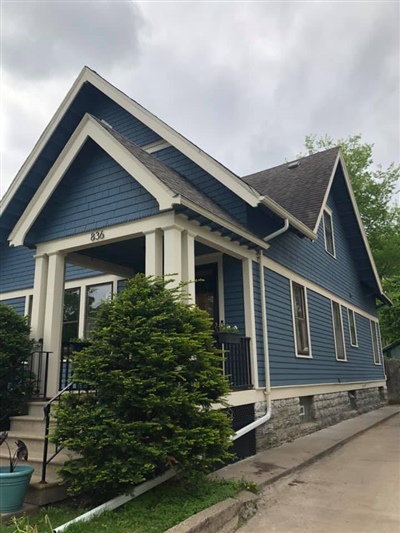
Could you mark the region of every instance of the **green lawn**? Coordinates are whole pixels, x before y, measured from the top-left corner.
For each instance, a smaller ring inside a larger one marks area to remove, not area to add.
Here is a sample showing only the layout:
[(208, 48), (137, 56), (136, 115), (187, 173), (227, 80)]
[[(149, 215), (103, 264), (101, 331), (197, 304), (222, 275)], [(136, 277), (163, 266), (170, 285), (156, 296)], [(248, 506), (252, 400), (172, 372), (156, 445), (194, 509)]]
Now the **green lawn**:
[[(173, 479), (113, 511), (105, 513), (89, 522), (73, 525), (68, 529), (68, 533), (93, 533), (102, 532), (135, 533), (161, 533), (192, 515), (225, 499), (234, 496), (243, 489), (243, 484), (229, 482), (205, 480), (198, 482), (196, 486), (186, 487)], [(44, 523), (44, 517), (47, 513), (54, 528), (89, 510), (67, 503), (42, 509), (38, 517), (29, 519), (31, 525), (37, 524), (39, 533), (49, 533), (49, 528)], [(2, 533), (12, 533), (16, 531), (13, 526), (1, 528)]]

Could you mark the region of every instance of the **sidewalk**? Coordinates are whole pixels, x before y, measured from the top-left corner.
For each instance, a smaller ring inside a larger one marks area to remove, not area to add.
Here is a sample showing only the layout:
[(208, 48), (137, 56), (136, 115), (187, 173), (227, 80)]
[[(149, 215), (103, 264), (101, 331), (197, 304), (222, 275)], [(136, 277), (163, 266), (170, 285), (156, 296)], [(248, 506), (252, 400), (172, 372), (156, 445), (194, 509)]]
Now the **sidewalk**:
[[(295, 471), (313, 463), (366, 431), (400, 413), (400, 405), (391, 405), (352, 418), (275, 448), (268, 449), (246, 459), (223, 468), (212, 474), (215, 479), (240, 480), (244, 479), (248, 482), (255, 482), (260, 489)], [(241, 493), (237, 499), (231, 498), (199, 513), (170, 529), (167, 533), (230, 533), (236, 530), (239, 522), (250, 517), (255, 511), (258, 497), (249, 493)]]

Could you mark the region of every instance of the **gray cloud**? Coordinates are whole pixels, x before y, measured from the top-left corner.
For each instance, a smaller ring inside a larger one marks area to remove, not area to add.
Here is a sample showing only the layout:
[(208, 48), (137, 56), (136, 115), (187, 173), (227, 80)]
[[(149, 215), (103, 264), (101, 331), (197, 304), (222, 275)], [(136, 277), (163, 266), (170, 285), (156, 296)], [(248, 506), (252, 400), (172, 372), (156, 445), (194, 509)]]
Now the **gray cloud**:
[(32, 80), (78, 72), (84, 64), (91, 64), (94, 69), (109, 69), (114, 65), (124, 63), (136, 64), (140, 53), (139, 34), (143, 26), (143, 19), (137, 6), (133, 3), (107, 2), (72, 2), (55, 0), (48, 2), (3, 3), (3, 33), (2, 37), (3, 51), (3, 69), (18, 77)]

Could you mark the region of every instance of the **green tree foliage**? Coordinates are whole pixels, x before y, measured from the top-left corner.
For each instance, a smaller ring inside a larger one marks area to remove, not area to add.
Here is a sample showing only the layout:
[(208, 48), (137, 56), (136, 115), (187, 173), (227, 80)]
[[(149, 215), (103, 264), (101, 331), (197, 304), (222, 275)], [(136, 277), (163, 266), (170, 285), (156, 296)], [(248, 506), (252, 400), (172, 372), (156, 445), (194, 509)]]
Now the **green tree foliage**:
[(27, 361), (33, 349), (33, 342), (29, 337), (30, 329), (25, 318), (20, 316), (12, 307), (0, 303), (0, 418), (6, 415), (15, 415), (22, 414), (32, 394), (32, 379), (27, 367)]
[(99, 499), (121, 493), (168, 468), (174, 466), (183, 474), (206, 472), (218, 462), (224, 462), (231, 457), (229, 437), (232, 433), (230, 420), (224, 412), (212, 409), (213, 403), (223, 403), (222, 399), (229, 391), (228, 383), (222, 373), (222, 358), (215, 346), (209, 315), (196, 307), (182, 303), (179, 290), (170, 290), (166, 281), (138, 275), (128, 282), (124, 290), (110, 302), (101, 305), (89, 347), (74, 356), (74, 380), (94, 390), (97, 394), (70, 395), (61, 402), (57, 412), (58, 423), (55, 436), (67, 448), (81, 455), (81, 459), (72, 462), (62, 469), (62, 474), (69, 484), (72, 493), (83, 493)]
[(373, 168), (373, 144), (363, 143), (361, 134), (334, 141), (329, 135), (317, 139), (315, 135), (306, 136), (305, 143), (308, 155), (323, 150), (337, 146), (341, 147), (360, 213), (379, 274), (385, 291), (395, 304), (391, 309), (381, 308), (380, 313), (382, 338), (388, 343), (400, 338), (400, 302), (398, 286), (400, 275), (400, 209), (395, 200), (395, 194), (400, 190), (400, 165), (391, 164), (384, 170), (381, 165)]

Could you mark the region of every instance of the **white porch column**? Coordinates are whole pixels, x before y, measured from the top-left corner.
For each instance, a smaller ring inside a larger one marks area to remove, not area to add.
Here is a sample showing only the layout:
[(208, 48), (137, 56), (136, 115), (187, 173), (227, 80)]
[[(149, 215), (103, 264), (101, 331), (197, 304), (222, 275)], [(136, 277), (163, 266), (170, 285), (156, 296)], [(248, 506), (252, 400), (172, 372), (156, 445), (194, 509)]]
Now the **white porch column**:
[(44, 331), (44, 318), (46, 302), (48, 266), (48, 256), (45, 254), (38, 254), (34, 257), (35, 261), (34, 290), (33, 293), (31, 320), (31, 337), (37, 341), (43, 339)]
[(47, 294), (44, 321), (44, 333), (43, 337), (44, 341), (43, 349), (50, 352), (49, 361), (47, 391), (47, 396), (53, 397), (59, 390), (59, 378), (61, 354), (61, 348), (63, 317), (64, 288), (65, 270), (65, 256), (58, 252), (49, 254), (47, 284)]
[(195, 234), (189, 231), (184, 231), (182, 234), (182, 281), (192, 282), (186, 286), (185, 291), (188, 295), (188, 300), (186, 301), (190, 304), (195, 304), (195, 239)]
[(149, 232), (145, 232), (145, 272), (146, 276), (152, 275), (153, 276), (162, 276), (163, 265), (162, 261), (163, 257), (162, 242), (162, 234), (160, 230), (157, 229)]
[(172, 287), (177, 287), (182, 280), (182, 228), (176, 225), (173, 225), (168, 227), (163, 228), (164, 232), (164, 275), (167, 276), (173, 274), (174, 281), (168, 286)]
[(246, 336), (250, 338), (251, 362), (252, 379), (254, 387), (258, 387), (258, 376), (257, 351), (255, 317), (254, 298), (253, 273), (253, 262), (250, 258), (242, 260), (243, 280), (244, 304)]

